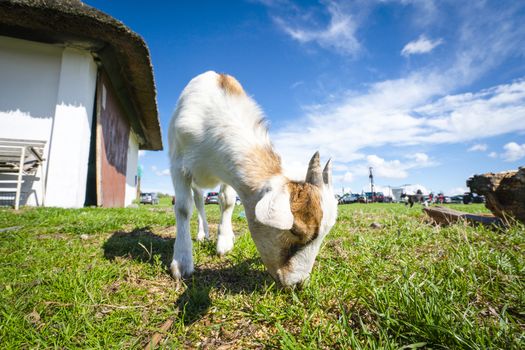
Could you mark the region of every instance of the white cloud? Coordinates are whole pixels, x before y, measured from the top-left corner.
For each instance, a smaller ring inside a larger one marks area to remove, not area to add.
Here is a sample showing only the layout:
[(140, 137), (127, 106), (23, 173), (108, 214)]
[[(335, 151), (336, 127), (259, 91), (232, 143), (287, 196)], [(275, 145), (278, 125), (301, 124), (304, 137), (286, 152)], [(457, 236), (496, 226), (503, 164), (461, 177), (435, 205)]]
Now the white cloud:
[(294, 89), (304, 84), (304, 81), (298, 81), (294, 82), (294, 83), (290, 85), (290, 89)]
[(345, 183), (349, 183), (353, 181), (353, 174), (350, 172), (346, 172), (343, 176), (341, 180), (341, 182)]
[(159, 170), (154, 164), (152, 167), (151, 165), (151, 170), (158, 176), (169, 176), (171, 175), (170, 170), (169, 168), (161, 170)]
[(413, 19), (414, 23), (421, 27), (426, 28), (433, 22), (440, 17), (434, 0), (401, 0), (402, 3), (409, 4), (417, 8), (413, 15)]
[(281, 151), (285, 162), (297, 160), (307, 161), (309, 156), (319, 149), (322, 155), (332, 156), (338, 162), (345, 163), (365, 158), (360, 150), (367, 147), (376, 147), (392, 143), (404, 143), (409, 144), (414, 142), (413, 138), (425, 132), (424, 120), (411, 115), (410, 110), (424, 102), (431, 96), (443, 90), (440, 79), (426, 79), (418, 74), (414, 74), (404, 79), (383, 81), (371, 85), (367, 93), (353, 95), (317, 108), (306, 108), (307, 114), (303, 119), (281, 129), (272, 135), (276, 147)]
[(487, 155), (491, 158), (496, 158), (498, 157), (498, 153), (494, 152), (491, 152)]
[(430, 162), (429, 156), (427, 154), (418, 152), (419, 153), (417, 153), (406, 155), (406, 158), (413, 159), (417, 164), (426, 165)]
[(147, 151), (141, 150), (139, 150), (138, 153), (138, 157), (141, 158), (141, 157), (145, 156), (146, 152)]
[(334, 163), (332, 167), (333, 170), (336, 171), (348, 171), (349, 169), (348, 165), (346, 165), (338, 163)]
[(442, 142), (457, 142), (499, 135), (507, 133), (525, 130), (525, 80), (519, 80), (509, 84), (500, 85), (475, 93), (469, 93), (446, 96), (433, 103), (415, 109), (416, 112), (425, 117), (425, 123), (428, 129), (433, 131), (436, 138)]
[(418, 39), (410, 42), (405, 45), (401, 51), (401, 55), (407, 57), (414, 54), (422, 54), (431, 52), (435, 48), (443, 43), (443, 39), (438, 39), (434, 40), (428, 39), (425, 35), (421, 35)]
[[(292, 7), (296, 16), (292, 16), (288, 13), (284, 16), (274, 16), (275, 23), (287, 34), (293, 39), (302, 43), (308, 43), (313, 42), (326, 49), (333, 49), (342, 54), (354, 56), (360, 51), (361, 45), (356, 37), (356, 32), (358, 25), (355, 17), (351, 14), (344, 11), (341, 4), (334, 1), (328, 1), (325, 9), (329, 16), (329, 20), (328, 24), (322, 25), (315, 25), (312, 20), (313, 14), (305, 10), (300, 9), (296, 7)], [(275, 7), (283, 4), (271, 4), (270, 7)]]
[(394, 160), (387, 160), (376, 155), (368, 155), (365, 161), (361, 161), (352, 167), (354, 176), (355, 175), (366, 177), (369, 175), (369, 168), (372, 167), (374, 177), (378, 178), (395, 179), (402, 179), (408, 177), (410, 169), (422, 168), (436, 165), (437, 163), (432, 160), (429, 156), (424, 153), (416, 153), (405, 156), (406, 160), (392, 159)]
[(509, 162), (514, 161), (520, 160), (520, 159), (525, 157), (525, 144), (520, 145), (515, 142), (511, 142), (506, 144), (503, 147), (505, 151), (501, 154), (501, 156), (504, 160)]
[(430, 103), (426, 102), (431, 96), (443, 89), (440, 78), (423, 79), (416, 76), (394, 81), (386, 81), (374, 84), (367, 93), (351, 97), (311, 111), (300, 121), (279, 130), (272, 135), (276, 146), (283, 156), (284, 163), (292, 161), (307, 162), (310, 156), (319, 148), (322, 156), (331, 156), (340, 163), (347, 163), (365, 158), (360, 150), (368, 147), (437, 144), (462, 142), (516, 132), (525, 131), (525, 80), (520, 80), (509, 84), (501, 85), (475, 93), (448, 95)]
[(366, 158), (368, 163), (373, 169), (374, 175), (380, 177), (384, 178), (399, 179), (406, 178), (408, 175), (406, 169), (399, 160), (386, 161), (385, 159), (381, 158), (376, 155), (371, 155)]
[(483, 152), (487, 150), (488, 148), (487, 144), (474, 144), (474, 145), (470, 147), (467, 151), (470, 152), (480, 151)]

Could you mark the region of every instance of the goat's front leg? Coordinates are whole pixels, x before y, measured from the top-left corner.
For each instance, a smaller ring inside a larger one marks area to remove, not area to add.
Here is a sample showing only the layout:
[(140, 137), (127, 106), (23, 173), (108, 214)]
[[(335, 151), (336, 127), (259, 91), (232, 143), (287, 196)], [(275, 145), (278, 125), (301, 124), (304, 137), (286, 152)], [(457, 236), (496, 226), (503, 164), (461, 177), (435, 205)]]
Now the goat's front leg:
[(236, 200), (236, 193), (231, 186), (224, 184), (220, 187), (219, 201), (221, 212), (221, 217), (218, 230), (217, 251), (218, 255), (223, 255), (232, 250), (234, 243), (234, 232), (233, 234), (231, 219)]
[(176, 220), (177, 233), (174, 248), (173, 259), (170, 268), (172, 276), (176, 279), (191, 275), (193, 271), (192, 244), (190, 230), (190, 221), (192, 214), (193, 206), (191, 188), (191, 177), (186, 175), (179, 169), (173, 166), (171, 170), (176, 196), (176, 203), (174, 207)]
[(193, 187), (194, 202), (198, 212), (198, 228), (197, 241), (203, 241), (204, 239), (209, 240), (209, 229), (204, 208), (204, 200), (202, 191), (198, 187)]

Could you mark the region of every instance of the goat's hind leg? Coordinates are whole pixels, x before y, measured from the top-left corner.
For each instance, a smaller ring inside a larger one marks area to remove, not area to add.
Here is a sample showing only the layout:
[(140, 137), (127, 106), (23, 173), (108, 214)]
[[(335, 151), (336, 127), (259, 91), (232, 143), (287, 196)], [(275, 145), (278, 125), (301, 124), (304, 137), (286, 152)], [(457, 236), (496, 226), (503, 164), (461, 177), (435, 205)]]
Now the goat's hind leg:
[(234, 243), (234, 232), (233, 234), (231, 219), (236, 200), (236, 193), (231, 186), (224, 184), (220, 187), (219, 201), (221, 212), (221, 217), (218, 230), (217, 249), (217, 253), (222, 256), (232, 250)]
[(193, 186), (192, 191), (193, 189), (194, 202), (198, 212), (198, 228), (197, 241), (203, 241), (204, 239), (209, 240), (209, 229), (204, 208), (204, 200), (202, 191), (198, 187)]
[(170, 268), (172, 276), (176, 279), (191, 275), (194, 269), (192, 253), (192, 243), (190, 231), (190, 222), (193, 208), (191, 186), (191, 177), (185, 174), (175, 166), (172, 166), (171, 172), (175, 190), (176, 198), (176, 202), (174, 207), (175, 211), (177, 232), (174, 248), (173, 259)]

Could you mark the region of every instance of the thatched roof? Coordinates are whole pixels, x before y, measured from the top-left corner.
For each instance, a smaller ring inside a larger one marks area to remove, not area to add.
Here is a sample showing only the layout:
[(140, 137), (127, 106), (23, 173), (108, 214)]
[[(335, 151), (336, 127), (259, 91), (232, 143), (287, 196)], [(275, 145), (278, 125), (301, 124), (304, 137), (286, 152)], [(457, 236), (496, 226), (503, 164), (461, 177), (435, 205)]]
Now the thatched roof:
[(91, 50), (98, 64), (107, 72), (134, 130), (141, 139), (140, 149), (153, 150), (162, 150), (162, 139), (157, 107), (155, 85), (149, 51), (143, 39), (120, 22), (112, 17), (77, 0), (0, 0), (0, 35), (8, 36), (49, 43), (61, 43), (71, 46)]

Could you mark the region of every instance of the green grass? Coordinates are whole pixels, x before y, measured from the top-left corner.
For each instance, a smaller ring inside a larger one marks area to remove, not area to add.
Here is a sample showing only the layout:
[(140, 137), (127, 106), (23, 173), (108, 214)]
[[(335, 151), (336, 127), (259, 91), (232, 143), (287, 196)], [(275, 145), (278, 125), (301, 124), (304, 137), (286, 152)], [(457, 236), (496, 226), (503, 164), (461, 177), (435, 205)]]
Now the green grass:
[[(314, 268), (309, 285), (301, 290), (283, 290), (267, 275), (249, 234), (245, 220), (238, 214), (244, 209), (235, 207), (234, 229), (238, 236), (233, 252), (222, 259), (214, 254), (214, 243), (219, 217), (218, 206), (206, 206), (211, 228), (212, 242), (194, 243), (195, 275), (181, 284), (169, 278), (167, 266), (170, 260), (175, 233), (173, 212), (165, 200), (161, 205), (124, 209), (105, 209), (89, 208), (73, 210), (46, 208), (24, 209), (19, 212), (0, 209), (0, 228), (20, 226), (0, 233), (0, 342), (2, 349), (35, 348), (143, 348), (167, 319), (175, 321), (159, 343), (160, 348), (206, 348), (353, 349), (409, 349), (414, 348), (519, 349), (525, 347), (525, 229), (520, 223), (502, 231), (458, 223), (447, 227), (437, 227), (427, 221), (419, 205), (411, 208), (395, 204), (360, 204), (340, 206), (337, 224), (325, 241)], [(477, 212), (488, 212), (480, 205), (454, 205), (455, 209)], [(195, 217), (192, 221), (193, 234), (197, 230)], [(371, 228), (373, 222), (379, 223), (381, 228)]]

